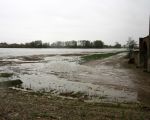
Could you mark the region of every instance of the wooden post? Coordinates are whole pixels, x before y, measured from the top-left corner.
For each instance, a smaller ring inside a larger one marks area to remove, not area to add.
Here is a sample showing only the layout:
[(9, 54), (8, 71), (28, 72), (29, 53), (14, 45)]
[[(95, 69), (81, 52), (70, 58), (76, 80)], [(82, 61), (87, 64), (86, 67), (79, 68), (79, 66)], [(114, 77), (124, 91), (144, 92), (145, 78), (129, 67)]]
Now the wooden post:
[(144, 62), (143, 55), (144, 54), (143, 51), (143, 47), (142, 42), (143, 44), (143, 38), (139, 38), (139, 67), (143, 67), (144, 66)]
[(149, 33), (148, 40), (149, 38), (148, 43), (148, 64), (147, 71), (150, 72), (150, 15), (149, 18)]

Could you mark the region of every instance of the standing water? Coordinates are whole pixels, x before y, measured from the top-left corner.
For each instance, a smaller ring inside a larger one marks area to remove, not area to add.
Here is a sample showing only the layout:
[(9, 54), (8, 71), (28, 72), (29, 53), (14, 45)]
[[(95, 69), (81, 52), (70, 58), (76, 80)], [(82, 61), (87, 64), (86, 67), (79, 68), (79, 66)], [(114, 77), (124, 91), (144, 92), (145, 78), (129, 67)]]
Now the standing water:
[(83, 65), (79, 64), (80, 60), (81, 60), (79, 55), (85, 54), (100, 53), (106, 53), (122, 51), (125, 49), (15, 49), (9, 48), (11, 49), (5, 49), (1, 48), (0, 53), (1, 61), (6, 65), (1, 64), (0, 68), (0, 72), (13, 73), (13, 76), (9, 79), (13, 80), (14, 79), (19, 79), (24, 83), (20, 86), (14, 88), (16, 89), (27, 90), (37, 92), (49, 92), (50, 94), (62, 96), (64, 97), (81, 98), (88, 101), (93, 101), (98, 102), (102, 101), (109, 102), (137, 102), (137, 93), (134, 87), (134, 83), (130, 80), (130, 76), (128, 76), (129, 72), (128, 70), (120, 69), (119, 64), (115, 66), (105, 64), (106, 61), (111, 61), (115, 58), (116, 59), (121, 57), (126, 54), (122, 54), (112, 57), (106, 59), (106, 60), (95, 66), (90, 65)]

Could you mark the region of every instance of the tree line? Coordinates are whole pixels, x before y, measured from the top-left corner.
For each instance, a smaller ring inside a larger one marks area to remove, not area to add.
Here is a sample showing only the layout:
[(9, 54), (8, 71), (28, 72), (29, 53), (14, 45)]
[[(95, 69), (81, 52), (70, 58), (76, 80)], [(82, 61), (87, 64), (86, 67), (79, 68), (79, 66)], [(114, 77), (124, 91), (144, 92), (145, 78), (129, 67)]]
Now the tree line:
[(88, 40), (83, 40), (75, 41), (77, 40), (65, 41), (58, 41), (51, 43), (53, 44), (47, 43), (43, 43), (42, 40), (36, 40), (31, 42), (18, 44), (17, 43), (9, 44), (5, 42), (0, 43), (0, 48), (120, 48), (122, 47), (121, 44), (120, 45), (117, 41), (116, 44), (113, 46), (109, 45), (105, 45), (103, 41), (99, 40), (92, 41)]

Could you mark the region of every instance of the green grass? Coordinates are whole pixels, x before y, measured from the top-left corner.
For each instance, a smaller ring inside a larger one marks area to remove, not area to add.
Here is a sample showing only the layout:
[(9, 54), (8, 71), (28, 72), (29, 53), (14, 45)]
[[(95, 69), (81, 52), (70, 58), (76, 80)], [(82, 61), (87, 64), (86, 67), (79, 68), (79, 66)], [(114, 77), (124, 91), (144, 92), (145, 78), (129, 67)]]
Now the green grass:
[(58, 95), (68, 97), (79, 98), (83, 96), (85, 96), (85, 94), (80, 92), (75, 92), (77, 93), (71, 92), (63, 92), (65, 93), (61, 93)]
[(95, 54), (83, 56), (81, 58), (82, 63), (85, 62), (92, 61), (93, 60), (102, 59), (110, 57), (114, 55), (120, 54), (121, 53), (126, 51), (120, 51), (122, 52), (108, 53)]
[(13, 76), (13, 73), (0, 73), (0, 77), (9, 77)]

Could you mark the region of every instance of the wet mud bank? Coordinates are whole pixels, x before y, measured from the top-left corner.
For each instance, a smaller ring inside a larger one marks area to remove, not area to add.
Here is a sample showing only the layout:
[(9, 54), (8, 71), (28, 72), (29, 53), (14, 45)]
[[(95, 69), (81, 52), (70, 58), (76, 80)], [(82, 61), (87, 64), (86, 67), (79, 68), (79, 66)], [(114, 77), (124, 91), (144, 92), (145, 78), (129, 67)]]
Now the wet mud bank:
[(11, 87), (21, 85), (23, 82), (21, 80), (17, 79), (18, 80), (14, 80), (2, 81), (0, 83), (0, 87)]

